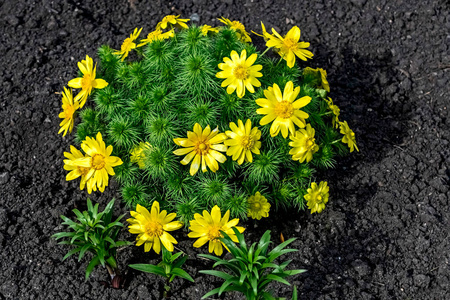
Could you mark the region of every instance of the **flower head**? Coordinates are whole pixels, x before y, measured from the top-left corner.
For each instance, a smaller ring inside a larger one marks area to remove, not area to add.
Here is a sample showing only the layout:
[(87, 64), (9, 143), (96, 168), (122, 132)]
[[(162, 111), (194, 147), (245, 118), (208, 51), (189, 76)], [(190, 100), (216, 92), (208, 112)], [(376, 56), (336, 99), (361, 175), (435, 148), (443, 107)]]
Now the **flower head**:
[[(319, 87), (327, 91), (328, 92), (330, 92), (330, 89), (329, 84), (327, 80), (327, 73), (325, 69), (319, 68), (314, 69), (309, 67), (307, 67), (303, 70), (303, 74), (310, 74), (314, 76), (314, 77), (318, 77), (317, 79), (318, 83), (317, 81), (318, 88)], [(320, 81), (320, 86), (319, 83), (319, 79)]]
[(64, 131), (63, 136), (67, 135), (67, 131), (72, 132), (74, 124), (74, 116), (75, 112), (79, 107), (79, 103), (78, 101), (74, 101), (73, 98), (72, 90), (65, 87), (64, 86), (64, 90), (62, 93), (62, 106), (63, 112), (59, 113), (59, 118), (63, 119), (61, 123), (60, 124), (60, 131), (59, 129), (58, 134)]
[(144, 163), (145, 156), (144, 154), (144, 150), (148, 149), (152, 146), (147, 142), (140, 142), (139, 145), (134, 146), (130, 152), (131, 155), (130, 160), (132, 162), (137, 163), (140, 169), (144, 168), (145, 164)]
[[(88, 137), (82, 142), (81, 147), (86, 154), (85, 157), (70, 161), (70, 165), (81, 167), (89, 168), (89, 172), (85, 175), (87, 180), (92, 180), (90, 182), (91, 186), (96, 186), (102, 193), (107, 185), (109, 179), (108, 175), (115, 175), (113, 167), (120, 165), (124, 162), (119, 157), (111, 156), (113, 147), (110, 145), (106, 148), (100, 132), (97, 133), (96, 139)], [(88, 194), (90, 189), (88, 185)]]
[(222, 245), (226, 246), (218, 239), (224, 236), (219, 232), (221, 231), (225, 232), (234, 242), (239, 242), (232, 228), (235, 227), (241, 234), (245, 229), (242, 227), (236, 226), (240, 220), (238, 218), (229, 221), (230, 211), (228, 210), (222, 218), (220, 208), (216, 205), (211, 209), (211, 215), (208, 211), (204, 210), (202, 215), (196, 213), (194, 216), (194, 220), (191, 220), (189, 229), (191, 232), (187, 235), (191, 238), (198, 238), (193, 246), (198, 248), (209, 242), (209, 253), (214, 252), (218, 256), (222, 255), (223, 251)]
[(243, 42), (250, 42), (252, 41), (248, 33), (247, 31), (246, 33), (245, 27), (243, 24), (238, 21), (230, 21), (229, 19), (222, 17), (223, 18), (218, 18), (219, 21), (227, 25), (227, 26), (235, 31), (239, 39)]
[(315, 137), (314, 139), (315, 132), (314, 128), (312, 128), (310, 124), (307, 124), (306, 128), (295, 132), (295, 134), (290, 136), (291, 142), (289, 142), (289, 146), (294, 147), (290, 150), (289, 154), (293, 155), (292, 160), (299, 160), (300, 163), (303, 163), (306, 159), (306, 162), (310, 162), (312, 160), (313, 154), (319, 150), (319, 146), (315, 142)]
[(325, 204), (328, 202), (329, 194), (329, 187), (327, 186), (327, 182), (320, 182), (318, 186), (315, 182), (311, 182), (311, 188), (307, 188), (307, 194), (303, 196), (307, 201), (307, 205), (310, 210), (311, 208), (311, 214), (316, 212), (319, 213), (325, 208)]
[(228, 147), (220, 143), (227, 139), (226, 133), (219, 133), (218, 127), (212, 131), (209, 125), (203, 130), (200, 124), (196, 123), (193, 128), (193, 132), (189, 131), (187, 133), (187, 138), (175, 138), (174, 142), (179, 146), (185, 147), (174, 151), (174, 155), (186, 155), (181, 162), (181, 164), (186, 165), (193, 160), (190, 169), (190, 173), (192, 176), (196, 174), (201, 164), (202, 172), (207, 172), (207, 165), (212, 172), (216, 172), (219, 168), (218, 162), (223, 163), (226, 161), (226, 157), (219, 152), (226, 152)]
[(160, 207), (158, 202), (154, 201), (151, 208), (151, 212), (141, 205), (137, 204), (136, 211), (130, 211), (132, 218), (126, 219), (129, 224), (129, 232), (133, 234), (138, 234), (136, 241), (136, 246), (144, 245), (144, 251), (147, 252), (153, 249), (158, 255), (161, 250), (161, 242), (168, 251), (173, 252), (174, 248), (173, 244), (177, 244), (175, 238), (167, 232), (179, 229), (183, 226), (183, 223), (179, 221), (173, 221), (177, 214), (173, 213), (167, 214), (167, 210), (160, 211)]
[(229, 139), (224, 141), (224, 144), (228, 147), (226, 155), (231, 156), (233, 160), (237, 160), (240, 166), (244, 161), (249, 162), (253, 162), (252, 152), (256, 154), (260, 154), (261, 143), (259, 140), (261, 137), (261, 131), (256, 127), (252, 127), (251, 120), (249, 119), (245, 122), (245, 127), (243, 121), (238, 119), (238, 126), (233, 122), (229, 123), (231, 131), (227, 131), (225, 132)]
[(84, 77), (79, 77), (71, 80), (68, 82), (68, 86), (76, 89), (81, 88), (81, 90), (75, 97), (74, 101), (80, 101), (79, 109), (83, 107), (88, 97), (91, 93), (93, 89), (102, 89), (108, 85), (106, 81), (102, 79), (96, 78), (96, 66), (93, 66), (93, 60), (86, 54), (86, 59), (78, 62), (78, 66)]
[(209, 25), (204, 24), (206, 25), (201, 26), (201, 31), (203, 36), (207, 36), (209, 32), (216, 33), (220, 32), (219, 31), (219, 28), (214, 28)]
[[(64, 152), (64, 156), (67, 158), (64, 162), (64, 169), (70, 172), (66, 176), (66, 180), (69, 181), (73, 180), (81, 176), (80, 186), (80, 190), (83, 190), (86, 185), (87, 181), (88, 181), (86, 175), (89, 173), (90, 167), (83, 167), (72, 164), (75, 160), (85, 158), (81, 151), (80, 151), (71, 145), (70, 148), (70, 152)], [(92, 184), (88, 184), (88, 193), (90, 194), (93, 188)]]
[(348, 144), (349, 149), (350, 147), (350, 152), (353, 152), (355, 148), (359, 153), (359, 150), (356, 144), (355, 134), (349, 127), (346, 120), (343, 122), (339, 122), (340, 129), (340, 133), (344, 135), (342, 139), (342, 142)]
[(331, 98), (328, 98), (328, 100), (324, 100), (327, 102), (329, 108), (333, 114), (332, 121), (333, 127), (334, 127), (338, 128), (339, 126), (340, 121), (339, 120), (340, 110), (338, 106), (333, 104), (333, 102)]
[(296, 99), (300, 91), (300, 87), (294, 88), (293, 82), (289, 81), (286, 85), (282, 94), (278, 85), (276, 84), (264, 91), (265, 98), (260, 98), (256, 100), (256, 103), (263, 108), (257, 109), (257, 113), (266, 115), (260, 120), (260, 125), (265, 125), (273, 121), (270, 130), (271, 137), (277, 136), (280, 131), (285, 139), (288, 135), (288, 132), (295, 135), (295, 128), (294, 124), (301, 128), (306, 127), (306, 120), (310, 115), (299, 109), (305, 106), (311, 101), (311, 97), (305, 96), (299, 99)]
[(135, 41), (141, 33), (142, 29), (135, 28), (133, 33), (129, 36), (131, 37), (125, 39), (121, 46), (120, 50), (114, 52), (114, 54), (121, 56), (121, 61), (123, 61), (128, 55), (131, 50), (136, 48), (137, 46), (135, 42)]
[(220, 63), (218, 66), (222, 71), (218, 72), (215, 77), (225, 79), (220, 86), (224, 87), (227, 86), (227, 93), (231, 94), (236, 90), (238, 98), (242, 98), (245, 94), (246, 88), (250, 93), (254, 93), (254, 89), (253, 86), (260, 87), (261, 85), (260, 81), (255, 77), (263, 77), (262, 73), (258, 72), (262, 69), (262, 65), (253, 65), (257, 58), (257, 53), (252, 54), (247, 60), (247, 54), (245, 48), (239, 57), (237, 52), (233, 50), (230, 55), (231, 59), (227, 57), (223, 58), (224, 63)]
[(280, 55), (283, 59), (287, 61), (288, 67), (292, 68), (295, 63), (295, 56), (296, 56), (305, 61), (309, 58), (313, 58), (313, 53), (305, 49), (309, 47), (311, 43), (303, 42), (299, 42), (300, 36), (300, 29), (296, 26), (295, 26), (283, 37), (277, 32), (272, 28), (273, 35), (269, 37), (269, 39), (266, 43), (266, 47), (274, 47), (278, 49)]
[(271, 38), (273, 38), (273, 35), (268, 33), (266, 30), (265, 26), (262, 21), (261, 23), (262, 33), (263, 34), (259, 34), (253, 31), (252, 32), (257, 35), (263, 37), (266, 42)]
[(186, 22), (190, 20), (191, 19), (179, 19), (180, 15), (177, 16), (173, 15), (167, 15), (169, 16), (165, 16), (162, 21), (157, 24), (156, 29), (166, 29), (169, 24), (172, 29), (175, 26), (179, 28), (183, 28), (187, 29), (188, 27), (186, 23)]
[(261, 192), (256, 192), (256, 194), (249, 197), (248, 200), (248, 216), (254, 219), (260, 220), (263, 217), (267, 217), (269, 216), (269, 212), (271, 205), (268, 203), (266, 198), (259, 193)]
[(156, 29), (155, 31), (151, 32), (148, 34), (146, 39), (143, 39), (139, 42), (141, 43), (136, 46), (139, 47), (140, 47), (157, 40), (164, 40), (174, 36), (175, 34), (173, 29), (167, 32), (163, 33), (162, 32), (160, 29)]

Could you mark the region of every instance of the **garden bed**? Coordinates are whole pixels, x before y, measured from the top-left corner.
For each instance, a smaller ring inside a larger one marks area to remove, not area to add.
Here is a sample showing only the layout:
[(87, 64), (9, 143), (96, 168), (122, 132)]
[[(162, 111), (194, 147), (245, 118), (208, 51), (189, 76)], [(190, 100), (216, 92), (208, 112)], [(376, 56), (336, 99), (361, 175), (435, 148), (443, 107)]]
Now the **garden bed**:
[[(287, 4), (276, 1), (178, 1), (166, 2), (122, 1), (44, 1), (38, 4), (32, 1), (6, 1), (0, 8), (1, 37), (0, 120), (0, 299), (114, 299), (131, 298), (160, 299), (163, 281), (156, 277), (127, 268), (128, 263), (157, 263), (158, 255), (144, 252), (141, 247), (132, 246), (119, 250), (119, 264), (126, 274), (124, 289), (107, 288), (108, 272), (98, 267), (85, 283), (83, 274), (88, 261), (78, 262), (73, 258), (60, 262), (68, 247), (58, 245), (49, 236), (62, 229), (60, 215), (72, 216), (71, 209), (85, 209), (87, 191), (80, 192), (76, 182), (65, 182), (62, 157), (74, 140), (70, 134), (63, 138), (57, 134), (61, 107), (61, 86), (72, 77), (76, 63), (88, 55), (95, 58), (99, 45), (107, 44), (118, 49), (122, 41), (137, 26), (149, 32), (164, 15), (179, 14), (186, 18), (197, 12), (202, 23), (219, 26), (218, 16), (241, 21), (247, 29), (259, 32), (260, 21), (284, 33), (295, 24), (302, 30), (302, 39), (311, 43), (310, 49), (316, 56), (305, 65), (327, 69), (332, 99), (340, 106), (342, 115), (356, 133), (360, 152), (339, 160), (336, 168), (319, 175), (330, 187), (330, 200), (323, 213), (311, 215), (308, 211), (271, 214), (269, 219), (246, 222), (246, 239), (253, 242), (259, 239), (266, 229), (270, 229), (276, 242), (281, 232), (286, 239), (293, 237), (298, 238), (290, 247), (300, 251), (285, 256), (293, 261), (291, 268), (309, 270), (289, 280), (297, 286), (301, 299), (443, 299), (450, 291), (449, 264), (449, 145), (448, 91), (449, 75), (448, 38), (445, 33), (449, 27), (448, 5), (441, 1), (426, 1), (414, 6), (401, 1), (352, 1), (347, 4), (311, 1)], [(199, 270), (211, 268), (211, 263), (196, 257), (205, 250), (192, 247), (193, 240), (180, 231), (177, 246), (188, 254), (187, 270), (195, 280), (195, 285), (176, 278), (171, 299), (197, 299), (220, 284), (214, 278), (199, 274)], [(112, 180), (105, 192), (91, 194), (90, 198), (104, 206), (112, 197), (120, 198), (119, 186)], [(290, 297), (291, 287), (274, 285), (279, 295)], [(116, 201), (116, 214), (127, 212), (120, 200)], [(124, 230), (120, 237), (132, 241), (136, 238)], [(263, 47), (263, 40), (252, 36)]]

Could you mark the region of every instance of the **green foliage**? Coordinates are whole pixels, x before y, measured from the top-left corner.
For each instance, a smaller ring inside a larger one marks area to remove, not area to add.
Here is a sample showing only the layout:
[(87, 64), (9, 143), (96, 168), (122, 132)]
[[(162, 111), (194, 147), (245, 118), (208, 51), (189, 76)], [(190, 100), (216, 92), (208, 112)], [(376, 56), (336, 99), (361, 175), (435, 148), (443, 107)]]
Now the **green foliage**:
[[(314, 71), (305, 72), (297, 66), (289, 68), (284, 60), (271, 56), (269, 51), (262, 57), (254, 45), (241, 42), (233, 29), (221, 27), (218, 33), (203, 36), (199, 26), (191, 25), (188, 29), (176, 30), (174, 37), (163, 40), (156, 40), (133, 50), (131, 58), (123, 61), (107, 46), (102, 46), (98, 52), (100, 60), (97, 71), (97, 77), (107, 79), (108, 87), (94, 91), (92, 101), (81, 110), (81, 120), (76, 129), (77, 142), (81, 143), (87, 136), (94, 137), (98, 131), (102, 133), (106, 142), (114, 147), (114, 155), (121, 157), (124, 164), (115, 168), (116, 178), (121, 185), (123, 201), (132, 208), (138, 203), (147, 207), (155, 200), (159, 201), (162, 209), (174, 210), (187, 224), (195, 212), (211, 209), (215, 204), (231, 212), (231, 218), (246, 218), (248, 197), (258, 191), (263, 191), (275, 209), (296, 207), (302, 210), (305, 206), (304, 195), (315, 174), (315, 169), (326, 169), (335, 166), (335, 156), (349, 154), (348, 146), (342, 143), (342, 134), (332, 124), (333, 113), (326, 102), (327, 93), (322, 90), (320, 74)], [(187, 166), (180, 163), (184, 156), (177, 156), (172, 152), (181, 148), (174, 143), (174, 138), (187, 138), (187, 131), (193, 131), (193, 127), (197, 122), (204, 128), (209, 125), (213, 129), (218, 128), (221, 133), (230, 130), (229, 124), (240, 120), (249, 120), (262, 131), (260, 154), (253, 154), (253, 160), (240, 165), (229, 156), (216, 173), (199, 171), (194, 177), (189, 174), (190, 162)], [(254, 100), (265, 97), (264, 90), (277, 83), (282, 91), (289, 80), (301, 89), (298, 98), (306, 96), (311, 97), (310, 103), (301, 109), (310, 115), (306, 120), (315, 130), (315, 140), (319, 148), (309, 163), (293, 161), (289, 137), (283, 138), (281, 134), (275, 137), (270, 136), (271, 123), (261, 126), (262, 115), (255, 113), (260, 107)], [(255, 64), (262, 65), (261, 87), (255, 87), (255, 92), (251, 93), (247, 90), (243, 98), (238, 98), (235, 92), (229, 95), (221, 85), (224, 80), (216, 77), (218, 66), (233, 50), (240, 53), (244, 48), (247, 52), (247, 57), (254, 53), (258, 54)], [(141, 169), (134, 163), (130, 163), (132, 149), (141, 142), (147, 142), (152, 146), (143, 152), (145, 166)]]
[[(218, 294), (220, 297), (222, 293), (234, 291), (241, 293), (249, 300), (270, 299), (276, 299), (268, 288), (269, 283), (276, 281), (287, 285), (291, 285), (285, 278), (305, 272), (307, 270), (285, 270), (291, 261), (290, 259), (280, 264), (275, 263), (276, 259), (288, 253), (298, 251), (295, 249), (284, 249), (296, 239), (290, 239), (282, 243), (269, 251), (270, 239), (270, 230), (266, 231), (258, 243), (254, 243), (249, 247), (246, 243), (243, 235), (235, 228), (233, 228), (239, 242), (238, 244), (234, 243), (226, 233), (222, 232), (225, 237), (220, 239), (229, 249), (232, 259), (227, 260), (216, 256), (201, 254), (198, 256), (210, 259), (215, 261), (214, 267), (221, 266), (229, 272), (210, 270), (201, 270), (200, 273), (211, 275), (220, 278), (225, 282), (219, 287), (209, 292), (201, 298), (204, 299), (213, 295)], [(293, 298), (296, 299), (296, 288), (294, 288), (294, 294)]]
[(73, 210), (77, 218), (77, 223), (62, 215), (63, 225), (66, 225), (72, 230), (67, 232), (60, 232), (53, 235), (56, 240), (63, 239), (59, 244), (73, 245), (75, 248), (71, 250), (64, 256), (63, 261), (74, 254), (79, 253), (78, 258), (79, 262), (87, 252), (91, 252), (93, 255), (86, 269), (85, 277), (86, 281), (95, 267), (100, 264), (105, 267), (106, 264), (113, 269), (117, 269), (116, 254), (116, 248), (130, 244), (125, 241), (117, 241), (117, 237), (120, 229), (124, 226), (120, 221), (123, 216), (118, 217), (116, 220), (112, 221), (114, 199), (108, 203), (103, 212), (98, 212), (99, 203), (93, 206), (91, 201), (87, 198), (87, 206), (88, 210), (81, 212), (77, 209)]
[(159, 264), (155, 265), (147, 264), (132, 264), (128, 266), (139, 271), (145, 272), (161, 276), (167, 280), (167, 284), (165, 286), (164, 299), (170, 290), (169, 284), (178, 276), (191, 282), (194, 282), (194, 280), (187, 272), (182, 269), (182, 267), (188, 257), (181, 252), (173, 254), (169, 251), (162, 245), (162, 260)]

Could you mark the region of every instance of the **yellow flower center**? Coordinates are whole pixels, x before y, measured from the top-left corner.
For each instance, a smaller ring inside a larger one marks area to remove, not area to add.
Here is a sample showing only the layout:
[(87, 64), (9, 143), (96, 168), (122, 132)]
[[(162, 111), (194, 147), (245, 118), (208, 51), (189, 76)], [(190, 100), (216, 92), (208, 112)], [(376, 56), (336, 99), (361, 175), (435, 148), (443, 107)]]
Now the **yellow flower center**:
[(309, 137), (306, 142), (306, 148), (309, 150), (314, 147), (315, 143), (315, 138), (311, 137)]
[(254, 210), (260, 210), (261, 206), (261, 204), (257, 202), (256, 203), (252, 203), (251, 207), (253, 211)]
[(221, 227), (216, 226), (212, 226), (208, 231), (207, 236), (209, 240), (214, 240), (220, 237), (221, 237), (220, 231), (221, 229)]
[(354, 134), (356, 133), (352, 132), (349, 134), (353, 137), (356, 135)]
[(323, 196), (319, 195), (317, 197), (317, 202), (320, 203), (321, 203), (323, 198), (321, 197)]
[(146, 224), (145, 229), (146, 233), (151, 236), (153, 237), (157, 236), (158, 237), (162, 235), (163, 233), (163, 227), (161, 223), (157, 221), (150, 221)]
[(241, 145), (244, 149), (248, 150), (253, 148), (255, 142), (254, 141), (253, 137), (250, 135), (246, 135), (241, 137)]
[(82, 90), (90, 90), (92, 88), (92, 84), (95, 79), (96, 78), (92, 78), (91, 74), (84, 74), (82, 81)]
[(77, 166), (77, 168), (78, 172), (82, 175), (80, 176), (86, 176), (88, 173), (90, 168), (83, 167)]
[(64, 109), (65, 117), (66, 119), (70, 119), (72, 118), (75, 111), (74, 107), (71, 105), (67, 105)]
[(200, 141), (195, 145), (194, 150), (197, 154), (202, 155), (206, 155), (209, 151), (209, 147), (210, 149), (209, 143), (206, 143), (206, 141)]
[(134, 42), (133, 44), (133, 39), (129, 38), (126, 38), (121, 46), (121, 51), (123, 52), (127, 52), (134, 48), (133, 46)]
[(298, 42), (297, 42), (293, 40), (288, 38), (289, 39), (284, 39), (284, 46), (288, 49), (293, 51), (297, 50), (298, 46)]
[(94, 156), (92, 156), (92, 167), (97, 170), (103, 169), (105, 165), (105, 160), (103, 155), (99, 154), (94, 154)]
[(274, 110), (276, 115), (279, 117), (284, 118), (286, 119), (291, 117), (292, 116), (294, 112), (294, 108), (291, 103), (285, 100), (282, 101), (277, 103)]
[(233, 70), (233, 74), (237, 79), (244, 80), (248, 78), (248, 74), (247, 67), (244, 65), (237, 65)]

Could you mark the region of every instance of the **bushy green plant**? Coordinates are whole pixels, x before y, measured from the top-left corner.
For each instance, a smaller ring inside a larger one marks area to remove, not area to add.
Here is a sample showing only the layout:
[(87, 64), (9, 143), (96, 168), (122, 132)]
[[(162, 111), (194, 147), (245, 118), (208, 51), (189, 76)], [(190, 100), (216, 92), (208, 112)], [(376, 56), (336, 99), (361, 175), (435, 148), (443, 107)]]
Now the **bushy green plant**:
[[(187, 25), (175, 16), (167, 16), (162, 23), (166, 22), (167, 31), (162, 34), (160, 24), (140, 45), (137, 40), (141, 30), (136, 29), (124, 43), (120, 51), (116, 51), (105, 45), (98, 50), (99, 62), (96, 76), (107, 80), (82, 90), (79, 94), (88, 95), (92, 92), (94, 101), (88, 101), (81, 115), (81, 122), (77, 126), (77, 141), (81, 142), (100, 131), (107, 145), (113, 145), (113, 155), (120, 157), (123, 163), (116, 167), (117, 179), (121, 185), (124, 202), (132, 208), (139, 204), (149, 207), (154, 199), (159, 199), (163, 208), (176, 211), (180, 218), (187, 221), (194, 213), (210, 209), (215, 205), (231, 210), (231, 217), (246, 218), (249, 207), (246, 201), (256, 191), (263, 192), (275, 209), (282, 207), (303, 209), (307, 207), (319, 213), (325, 204), (313, 196), (308, 203), (304, 198), (314, 177), (314, 170), (334, 167), (336, 155), (344, 155), (356, 147), (353, 132), (338, 119), (339, 109), (328, 96), (329, 88), (325, 70), (306, 68), (295, 64), (295, 55), (305, 60), (313, 55), (304, 48), (307, 43), (296, 42), (301, 55), (292, 53), (292, 39), (299, 39), (300, 31), (295, 25), (283, 39), (263, 31), (268, 47), (274, 47), (281, 58), (271, 58), (267, 50), (262, 54), (251, 44), (251, 40), (242, 24), (225, 19), (219, 20), (227, 25), (204, 32), (205, 26)], [(204, 154), (197, 160), (191, 156), (182, 163), (183, 156), (192, 151), (200, 154), (200, 142), (184, 146), (174, 141), (187, 137), (197, 124), (206, 131), (210, 129), (222, 137), (213, 150), (206, 148), (210, 156)], [(247, 120), (256, 131), (249, 132), (246, 140), (227, 141), (233, 134), (231, 127), (241, 121), (246, 124)], [(269, 112), (264, 101), (277, 85), (285, 94), (281, 104)], [(249, 65), (242, 69), (243, 64), (235, 63), (232, 69), (225, 71), (233, 53), (247, 56), (243, 63)], [(249, 154), (232, 153), (231, 146), (237, 143), (246, 149)], [(88, 75), (69, 82), (69, 86), (79, 88)], [(247, 83), (238, 84), (226, 76), (247, 78)], [(74, 113), (67, 103), (66, 118), (69, 122)], [(137, 153), (136, 146), (147, 142), (149, 147)], [(296, 94), (291, 105), (285, 101), (292, 93)], [(275, 112), (278, 119), (267, 122)], [(275, 122), (283, 128), (277, 131)], [(82, 166), (79, 160), (71, 164)], [(313, 209), (319, 204), (321, 209)]]
[(73, 210), (76, 216), (76, 222), (61, 214), (63, 221), (62, 225), (67, 225), (71, 231), (55, 233), (52, 237), (57, 240), (64, 239), (64, 241), (60, 241), (59, 244), (70, 245), (76, 246), (63, 257), (63, 261), (73, 255), (78, 253), (78, 262), (82, 259), (87, 252), (91, 252), (93, 255), (86, 269), (85, 276), (86, 281), (95, 267), (100, 264), (108, 270), (112, 280), (118, 275), (118, 265), (116, 259), (116, 249), (129, 244), (127, 241), (117, 241), (118, 234), (123, 225), (120, 221), (123, 215), (112, 221), (114, 199), (110, 201), (102, 212), (98, 212), (99, 203), (97, 203), (93, 206), (91, 200), (87, 198), (87, 211), (80, 212), (77, 208)]
[[(228, 235), (222, 232), (224, 236), (221, 240), (228, 248), (232, 257), (231, 259), (222, 258), (210, 255), (200, 254), (199, 256), (215, 261), (213, 268), (220, 266), (228, 270), (228, 272), (213, 270), (201, 270), (200, 273), (211, 275), (221, 278), (224, 282), (220, 287), (213, 290), (204, 295), (202, 299), (209, 297), (216, 294), (220, 295), (225, 292), (231, 292), (233, 291), (241, 293), (249, 300), (270, 299), (276, 299), (268, 288), (269, 283), (276, 281), (287, 285), (291, 285), (285, 278), (305, 272), (307, 270), (285, 270), (291, 261), (290, 259), (278, 265), (274, 260), (287, 253), (299, 251), (295, 249), (286, 249), (284, 248), (294, 241), (294, 238), (285, 241), (269, 251), (270, 239), (270, 230), (266, 231), (258, 243), (253, 243), (249, 248), (242, 235), (237, 229), (233, 228), (239, 242), (238, 244), (234, 243)], [(296, 288), (294, 288), (294, 297), (296, 300)]]
[(134, 264), (128, 265), (132, 268), (144, 272), (150, 273), (161, 276), (166, 279), (163, 296), (166, 297), (170, 291), (170, 284), (177, 276), (192, 282), (194, 282), (194, 280), (187, 272), (182, 269), (183, 264), (186, 262), (187, 256), (180, 252), (173, 254), (169, 251), (162, 245), (162, 260), (159, 264), (155, 265), (149, 264)]

